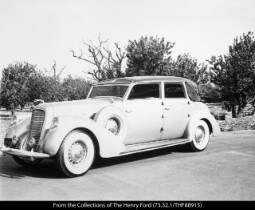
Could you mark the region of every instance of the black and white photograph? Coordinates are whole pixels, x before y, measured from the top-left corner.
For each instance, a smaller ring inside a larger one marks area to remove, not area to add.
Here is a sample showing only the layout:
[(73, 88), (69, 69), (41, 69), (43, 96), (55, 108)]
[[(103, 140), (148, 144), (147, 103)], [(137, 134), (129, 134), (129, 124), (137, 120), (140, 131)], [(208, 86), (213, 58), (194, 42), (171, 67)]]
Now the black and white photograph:
[(0, 0), (0, 202), (9, 204), (22, 201), (46, 201), (50, 208), (127, 208), (131, 209), (154, 208), (203, 208), (217, 202), (244, 204), (255, 202), (255, 20), (255, 0)]

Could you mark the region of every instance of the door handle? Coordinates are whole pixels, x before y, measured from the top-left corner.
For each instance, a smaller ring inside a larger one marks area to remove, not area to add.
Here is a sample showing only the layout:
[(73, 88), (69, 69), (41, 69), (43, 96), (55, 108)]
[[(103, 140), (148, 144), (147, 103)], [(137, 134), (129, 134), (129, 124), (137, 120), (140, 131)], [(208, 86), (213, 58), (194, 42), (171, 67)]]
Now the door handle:
[(171, 108), (170, 107), (166, 107), (165, 110), (170, 110)]

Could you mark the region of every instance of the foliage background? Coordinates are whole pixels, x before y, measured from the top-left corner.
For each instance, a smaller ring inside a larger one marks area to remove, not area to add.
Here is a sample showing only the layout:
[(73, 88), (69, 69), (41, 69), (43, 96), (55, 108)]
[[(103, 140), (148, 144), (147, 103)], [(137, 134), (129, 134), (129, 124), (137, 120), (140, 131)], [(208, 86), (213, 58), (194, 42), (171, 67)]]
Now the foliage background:
[[(233, 44), (229, 46), (229, 52), (223, 55), (213, 55), (207, 61), (207, 63), (199, 63), (196, 58), (187, 53), (179, 55), (175, 59), (171, 56), (175, 46), (174, 42), (166, 41), (164, 37), (142, 36), (137, 40), (129, 40), (127, 47), (123, 48), (117, 43), (114, 44), (115, 48), (111, 50), (108, 47), (108, 40), (102, 40), (100, 35), (98, 38), (98, 43), (88, 42), (83, 42), (85, 48), (78, 54), (73, 50), (71, 50), (73, 58), (80, 60), (87, 64), (89, 63), (94, 68), (86, 73), (93, 76), (94, 81), (98, 81), (128, 76), (158, 75), (175, 76), (187, 78), (195, 82), (198, 86), (201, 99), (205, 102), (224, 102), (227, 106), (231, 108), (233, 117), (239, 116), (249, 102), (255, 107), (254, 103), (255, 93), (255, 41), (253, 32), (247, 32), (238, 37), (234, 38)], [(64, 78), (60, 77), (64, 68), (58, 71), (55, 60), (51, 69), (42, 71), (34, 65), (27, 62), (16, 62), (3, 68), (2, 74), (1, 85), (0, 105), (7, 109), (24, 108), (27, 102), (31, 102), (37, 99), (42, 99), (46, 102), (85, 99), (91, 85), (91, 81), (87, 79), (88, 74), (83, 77), (73, 77), (70, 75)], [(84, 51), (90, 54), (86, 57)], [(53, 71), (53, 75), (49, 74)]]

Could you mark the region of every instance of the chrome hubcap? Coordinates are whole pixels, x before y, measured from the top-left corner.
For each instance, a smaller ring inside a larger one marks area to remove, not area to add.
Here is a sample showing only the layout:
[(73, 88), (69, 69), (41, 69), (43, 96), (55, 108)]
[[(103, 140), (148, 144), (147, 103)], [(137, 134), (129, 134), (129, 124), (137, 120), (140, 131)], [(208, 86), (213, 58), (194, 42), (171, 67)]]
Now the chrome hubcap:
[(201, 144), (203, 142), (205, 135), (205, 131), (203, 127), (201, 126), (197, 127), (197, 128), (195, 132), (195, 139), (196, 143)]
[(116, 120), (112, 118), (108, 120), (105, 127), (107, 129), (115, 135), (117, 135), (119, 131), (119, 126)]
[(87, 150), (86, 146), (83, 142), (79, 141), (77, 141), (73, 143), (70, 148), (68, 152), (68, 157), (71, 164), (76, 165), (80, 163), (84, 160), (87, 155)]

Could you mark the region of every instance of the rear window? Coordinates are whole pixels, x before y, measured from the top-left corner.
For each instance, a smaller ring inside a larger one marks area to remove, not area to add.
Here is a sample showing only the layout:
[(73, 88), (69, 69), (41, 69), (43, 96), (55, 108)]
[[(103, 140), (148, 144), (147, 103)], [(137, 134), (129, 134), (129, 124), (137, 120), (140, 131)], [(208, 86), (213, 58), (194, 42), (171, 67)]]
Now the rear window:
[(167, 84), (167, 82), (164, 87), (165, 93), (165, 98), (185, 98), (185, 96), (184, 89), (182, 84), (178, 84), (177, 82), (177, 84), (171, 83)]
[(197, 87), (191, 83), (187, 82), (184, 84), (186, 85), (187, 93), (191, 101), (200, 101), (200, 97), (199, 96)]
[(133, 87), (128, 98), (129, 99), (136, 99), (153, 98), (159, 98), (159, 84), (138, 84)]

